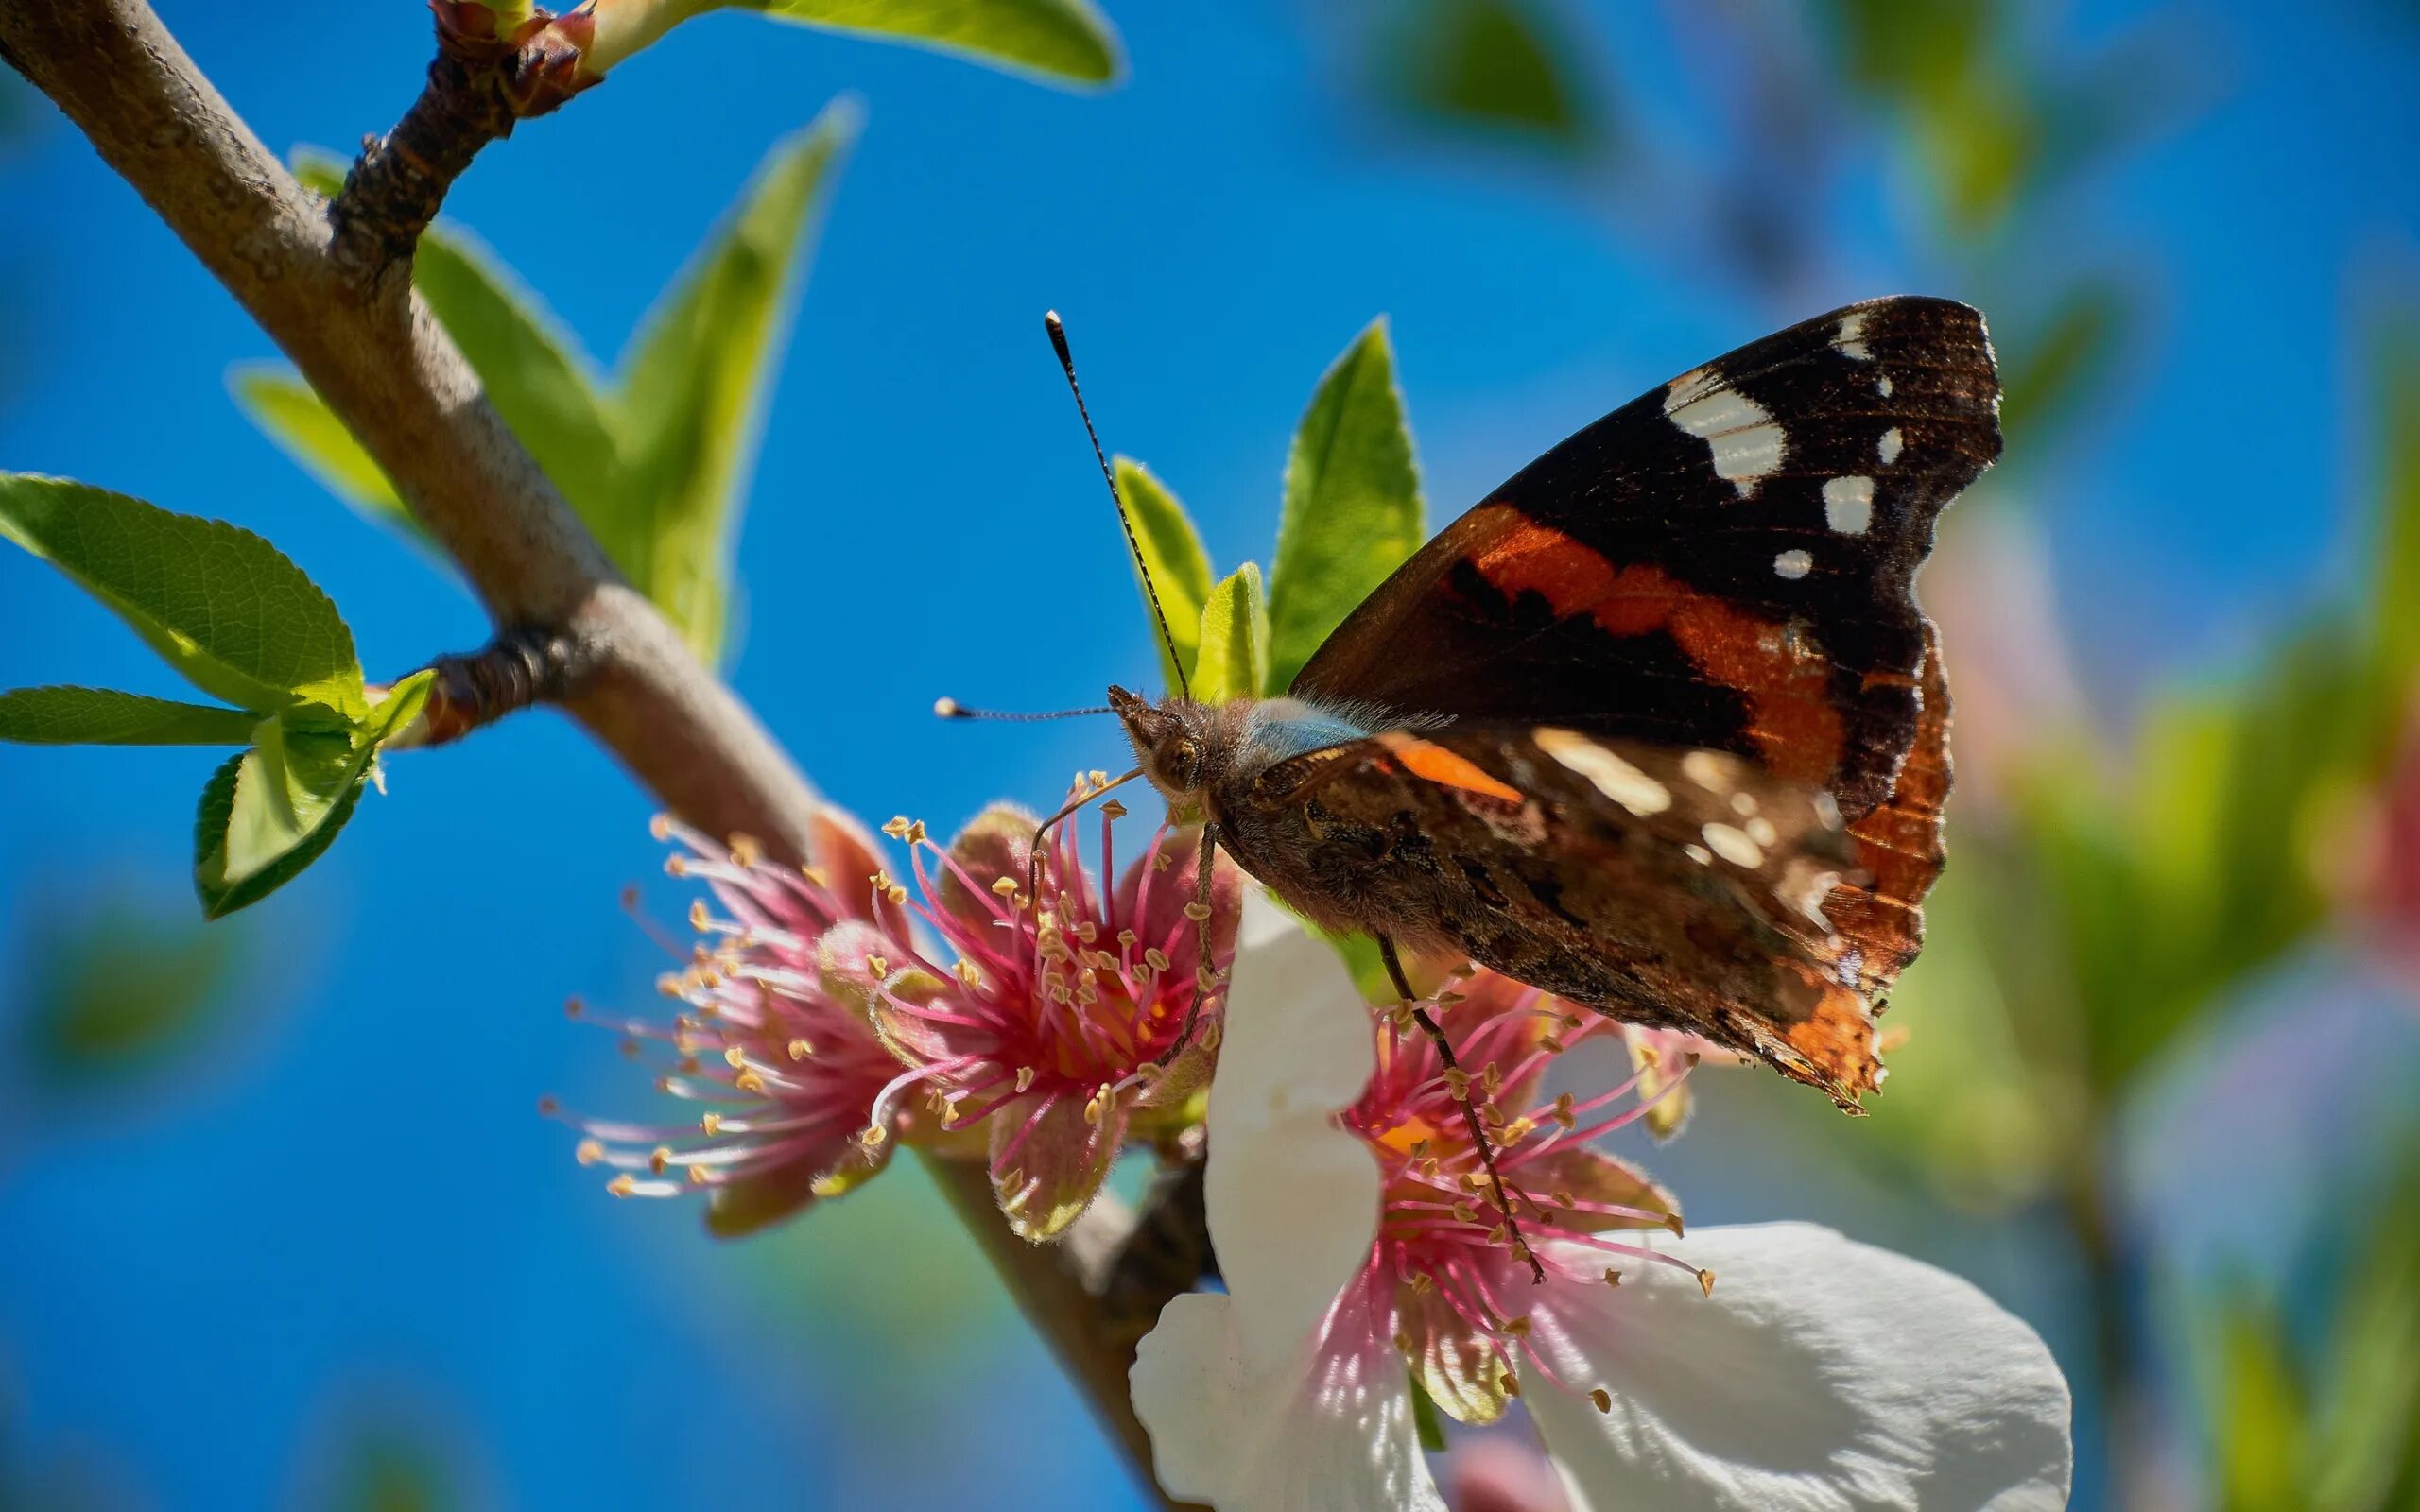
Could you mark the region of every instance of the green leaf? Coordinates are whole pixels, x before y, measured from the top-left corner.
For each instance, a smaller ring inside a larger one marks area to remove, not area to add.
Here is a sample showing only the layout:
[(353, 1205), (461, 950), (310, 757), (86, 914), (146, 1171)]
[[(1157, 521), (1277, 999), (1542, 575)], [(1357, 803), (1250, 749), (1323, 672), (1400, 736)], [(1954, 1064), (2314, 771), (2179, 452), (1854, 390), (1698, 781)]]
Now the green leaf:
[(2010, 433), (2031, 436), (2032, 426), (2051, 424), (2070, 415), (2097, 380), (2103, 378), (2129, 334), (2139, 302), (2120, 279), (2101, 278), (2083, 281), (2065, 291), (2048, 319), (2036, 323), (2029, 336), (2003, 366), (2002, 425)]
[(1108, 21), (1088, 0), (752, 0), (774, 18), (848, 32), (892, 38), (1024, 72), (1082, 83), (1108, 83), (1124, 72), (1117, 36)]
[(390, 686), (385, 697), (372, 707), (362, 728), (363, 738), (372, 748), (382, 747), (411, 725), (424, 710), (436, 679), (435, 669), (425, 668)]
[[(1160, 646), (1164, 673), (1171, 690), (1189, 679), (1198, 654), (1201, 610), (1212, 588), (1211, 565), (1197, 532), (1180, 501), (1141, 463), (1121, 455), (1113, 460), (1118, 491), (1134, 524), (1141, 561), (1137, 576), (1149, 608), (1154, 591), (1164, 614), (1168, 637), (1175, 644), (1173, 660), (1167, 645)], [(1155, 619), (1151, 628), (1157, 642), (1160, 626)]]
[(362, 516), (428, 544), (426, 536), (382, 470), (304, 380), (292, 371), (268, 366), (239, 366), (229, 372), (230, 392), (249, 419), (319, 483)]
[(114, 690), (49, 685), (0, 693), (0, 740), (46, 745), (244, 745), (250, 742), (256, 716), (242, 711), (163, 699)]
[(614, 518), (590, 521), (618, 563), (710, 660), (723, 644), (731, 567), (744, 490), (752, 467), (763, 410), (796, 286), (801, 246), (834, 163), (856, 135), (860, 112), (846, 100), (828, 108), (815, 125), (780, 144), (768, 156), (746, 193), (650, 317), (626, 365), (625, 412), (630, 467)]
[(2370, 325), (2377, 333), (2372, 383), (2379, 396), (2377, 429), (2382, 455), (2378, 463), (2377, 540), (2371, 606), (2376, 665), (2373, 675), (2382, 703), (2399, 707), (2420, 665), (2420, 305), (2396, 304), (2378, 311)]
[(477, 374), (493, 406), (577, 512), (593, 522), (611, 510), (618, 497), (619, 473), (614, 400), (602, 393), (593, 365), (535, 296), (479, 242), (458, 227), (439, 227), (422, 237), (413, 264), (414, 285)]
[(1530, 0), (1416, 0), (1385, 47), (1378, 84), (1381, 94), (1397, 106), (1445, 124), (1508, 131), (1562, 150), (1576, 151), (1593, 145), (1596, 121), (1585, 82), (1571, 70), (1579, 52)]
[(349, 723), (366, 712), (362, 676), (349, 630), (331, 601), (297, 567), (262, 538), (221, 522), (172, 513), (131, 498), (67, 480), (0, 472), (0, 534), (54, 564), (114, 611), (191, 683), (230, 703), (260, 713), (286, 710), (325, 722)]
[(1322, 642), (1425, 539), (1424, 511), (1413, 451), (1395, 381), (1384, 318), (1371, 324), (1323, 376), (1294, 438), (1286, 472), (1285, 500), (1270, 592), (1270, 640), (1263, 693), (1281, 694)]
[(263, 721), (254, 748), (221, 765), (204, 788), (197, 816), (195, 878), (206, 918), (217, 919), (259, 901), (318, 860), (351, 816), (358, 798), (367, 750), (357, 762), (350, 739), (325, 731), (292, 731), (275, 719)]
[(1269, 683), (1270, 618), (1257, 564), (1247, 562), (1211, 590), (1201, 612), (1198, 653), (1192, 690), (1196, 699), (1214, 704), (1254, 696)]

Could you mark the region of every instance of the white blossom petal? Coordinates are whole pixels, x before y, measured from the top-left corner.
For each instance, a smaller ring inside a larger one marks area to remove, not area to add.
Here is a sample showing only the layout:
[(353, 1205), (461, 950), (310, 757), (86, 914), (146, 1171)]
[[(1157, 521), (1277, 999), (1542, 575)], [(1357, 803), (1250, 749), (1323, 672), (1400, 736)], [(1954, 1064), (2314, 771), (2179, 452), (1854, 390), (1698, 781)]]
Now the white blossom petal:
[(1217, 1073), (1208, 1101), (1207, 1138), (1213, 1154), (1205, 1182), (1206, 1210), (1250, 1366), (1264, 1373), (1294, 1356), (1371, 1254), (1379, 1217), (1381, 1175), (1373, 1154), (1357, 1137), (1332, 1125), (1332, 1116), (1356, 1102), (1376, 1067), (1372, 1013), (1333, 948), (1313, 936), (1254, 886), (1245, 898)]
[[(1652, 1263), (1625, 1266), (1621, 1286), (1557, 1284), (1533, 1311), (1533, 1342), (1562, 1385), (1524, 1360), (1525, 1400), (1572, 1490), (1575, 1512), (1653, 1506), (1660, 1512), (1747, 1508), (1772, 1512), (2054, 1512), (2066, 1504), (2072, 1462), (2069, 1389), (2039, 1336), (1966, 1281), (1929, 1265), (1811, 1225), (1782, 1224), (1695, 1229), (1670, 1249), (1719, 1277), (1710, 1298), (1687, 1272)], [(1612, 1413), (1599, 1415), (1583, 1393), (1599, 1385), (1611, 1393)], [(1575, 1246), (1559, 1246), (1579, 1264), (1589, 1257)]]
[(1156, 1477), (1171, 1495), (1231, 1512), (1445, 1512), (1418, 1441), (1403, 1362), (1389, 1344), (1366, 1332), (1366, 1319), (1338, 1318), (1339, 1331), (1351, 1345), (1293, 1361), (1268, 1374), (1255, 1374), (1245, 1362), (1235, 1297), (1199, 1294), (1174, 1298), (1140, 1347), (1132, 1376), (1134, 1406), (1153, 1437)]
[(1373, 1253), (1382, 1178), (1369, 1148), (1330, 1120), (1358, 1097), (1375, 1066), (1371, 1013), (1337, 955), (1252, 887), (1245, 895), (1217, 1077), (1210, 1092), (1205, 1200), (1229, 1295), (1177, 1297), (1141, 1345), (1131, 1380), (1135, 1409), (1152, 1437), (1157, 1476), (1169, 1493), (1236, 1512), (1443, 1512), (1417, 1442), (1403, 1366), (1368, 1313), (1370, 1289), (1356, 1284)]

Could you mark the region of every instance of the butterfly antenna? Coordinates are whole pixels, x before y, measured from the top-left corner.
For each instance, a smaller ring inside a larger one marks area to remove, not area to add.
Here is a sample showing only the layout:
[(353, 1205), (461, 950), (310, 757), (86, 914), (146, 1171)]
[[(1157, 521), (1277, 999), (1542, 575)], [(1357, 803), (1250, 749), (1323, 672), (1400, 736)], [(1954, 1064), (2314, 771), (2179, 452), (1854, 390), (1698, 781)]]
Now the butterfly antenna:
[(1046, 712), (1003, 712), (967, 707), (952, 697), (943, 696), (935, 700), (933, 711), (936, 717), (947, 720), (975, 720), (1022, 722), (1036, 722), (1111, 713), (1111, 708), (1103, 706)]
[(1045, 324), (1054, 351), (1062, 366), (1132, 553), (1178, 684), (1179, 696), (1190, 699), (1189, 684), (1172, 635), (1167, 616), (1149, 572), (1133, 521), (1123, 499), (1082, 396), (1063, 326), (1056, 311), (1046, 312)]

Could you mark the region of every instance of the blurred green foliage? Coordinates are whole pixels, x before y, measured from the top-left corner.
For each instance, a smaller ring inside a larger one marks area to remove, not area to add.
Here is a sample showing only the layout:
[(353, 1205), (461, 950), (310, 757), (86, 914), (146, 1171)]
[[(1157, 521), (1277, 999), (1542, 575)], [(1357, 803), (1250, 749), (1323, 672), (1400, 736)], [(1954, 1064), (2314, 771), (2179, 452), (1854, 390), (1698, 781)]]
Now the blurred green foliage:
[(245, 960), (244, 936), (165, 916), (130, 896), (104, 892), (71, 916), (41, 919), (25, 935), (28, 968), (10, 992), (22, 1000), (12, 1016), (19, 1058), (33, 1083), (51, 1094), (96, 1091), (163, 1067), (201, 1045)]
[(1372, 88), (1381, 100), (1410, 116), (1572, 154), (1592, 150), (1599, 132), (1593, 86), (1574, 73), (1574, 54), (1552, 14), (1531, 0), (1409, 0), (1374, 32)]
[[(414, 263), (415, 286), (479, 376), (490, 401), (621, 570), (710, 662), (727, 649), (736, 541), (763, 420), (801, 283), (812, 224), (860, 124), (861, 111), (845, 99), (769, 152), (731, 211), (646, 317), (614, 380), (607, 380), (521, 280), (464, 232), (441, 224), (424, 237)], [(231, 390), (254, 421), (341, 500), (418, 540), (419, 527), (383, 471), (295, 372), (250, 365), (230, 373)], [(333, 194), (343, 179), (342, 163), (316, 153), (300, 161), (297, 173), (319, 192)]]

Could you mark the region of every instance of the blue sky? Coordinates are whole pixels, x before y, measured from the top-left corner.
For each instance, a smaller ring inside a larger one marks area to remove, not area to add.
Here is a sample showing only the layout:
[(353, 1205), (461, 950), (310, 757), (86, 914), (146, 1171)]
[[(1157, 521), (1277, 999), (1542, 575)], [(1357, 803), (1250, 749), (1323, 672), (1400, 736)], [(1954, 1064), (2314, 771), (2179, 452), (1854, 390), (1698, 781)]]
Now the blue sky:
[[(1195, 508), (1221, 567), (1268, 550), (1287, 438), (1319, 372), (1374, 315), (1391, 317), (1435, 524), (1578, 424), (1686, 366), (1832, 302), (1905, 287), (1979, 297), (1923, 249), (1908, 181), (1887, 155), (1853, 163), (1826, 209), (1831, 257), (1800, 307), (1775, 309), (1531, 174), (1391, 146), (1351, 103), (1296, 6), (1248, 0), (1219, 6), (1116, 5), (1134, 75), (1108, 95), (1067, 95), (942, 59), (725, 16), (709, 18), (482, 158), (450, 202), (607, 361), (769, 146), (844, 90), (867, 102), (769, 419), (741, 559), (748, 602), (735, 680), (824, 790), (876, 822), (903, 809), (944, 829), (1000, 794), (1046, 801), (1072, 769), (1116, 763), (1105, 726), (937, 728), (925, 713), (937, 693), (1012, 709), (1082, 703), (1153, 665), (1098, 480), (1038, 325), (1046, 306), (1064, 313), (1107, 442), (1146, 460)], [(766, 1246), (713, 1247), (683, 1211), (610, 1201), (532, 1108), (541, 1091), (612, 1111), (639, 1100), (603, 1037), (562, 1022), (566, 994), (639, 1005), (654, 967), (614, 896), (656, 868), (645, 797), (562, 721), (535, 715), (455, 748), (400, 760), (326, 862), (246, 921), (251, 970), (222, 1042), (180, 1085), (35, 1128), (0, 1168), (0, 1357), (36, 1444), (83, 1444), (162, 1505), (257, 1504), (285, 1495), (348, 1403), (403, 1402), (437, 1420), (495, 1498), (555, 1504), (753, 1503), (985, 1505), (1005, 1474), (1031, 1504), (1130, 1505), (1073, 1398), (995, 1307), (973, 1261), (898, 1177)], [(2147, 335), (2066, 444), (2017, 475), (2054, 543), (2066, 620), (2113, 701), (2160, 673), (2209, 664), (2347, 580), (2367, 417), (2357, 340), (2364, 289), (2411, 277), (2419, 198), (2413, 38), (2359, 4), (2275, 9), (2238, 2), (2184, 6), (2209, 107), (2052, 210), (2056, 253), (2130, 267), (2152, 293)], [(0, 467), (64, 473), (266, 533), (328, 588), (377, 677), (484, 638), (476, 606), (408, 549), (338, 507), (251, 429), (224, 395), (229, 365), (274, 355), (264, 337), (63, 123), (43, 112), (33, 134), (0, 150), (0, 290), (13, 394), (0, 405)], [(0, 750), (0, 926), (44, 895), (119, 886), (180, 910), (201, 752)], [(407, 2), (317, 8), (307, 27), (188, 0), (161, 8), (195, 58), (272, 147), (351, 143), (407, 104), (426, 55), (424, 11)], [(176, 691), (132, 638), (34, 562), (0, 556), (0, 686), (67, 680)], [(1659, 21), (1603, 5), (1602, 57), (1657, 132), (1684, 144), (1694, 128)], [(2045, 32), (2103, 38), (2144, 8), (2088, 2)], [(0, 929), (0, 974), (28, 945)]]

